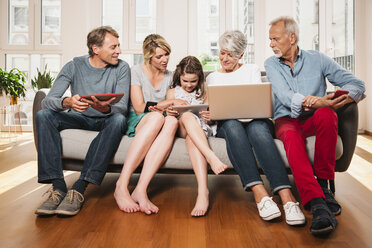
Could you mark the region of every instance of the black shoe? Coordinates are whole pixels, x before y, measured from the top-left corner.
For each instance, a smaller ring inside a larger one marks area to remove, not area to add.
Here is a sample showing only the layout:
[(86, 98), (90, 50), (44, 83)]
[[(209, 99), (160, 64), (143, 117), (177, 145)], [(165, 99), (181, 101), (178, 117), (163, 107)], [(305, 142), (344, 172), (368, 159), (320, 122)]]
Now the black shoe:
[(334, 215), (338, 215), (341, 214), (341, 207), (338, 203), (334, 197), (334, 196), (330, 189), (326, 188), (322, 188), (322, 190), (325, 196), (325, 201), (327, 205), (330, 210)]
[(310, 232), (315, 236), (324, 236), (329, 234), (335, 229), (337, 225), (337, 221), (334, 215), (329, 209), (326, 204), (316, 204), (312, 206), (311, 207), (311, 211), (313, 215), (313, 218), (312, 223), (310, 228)]

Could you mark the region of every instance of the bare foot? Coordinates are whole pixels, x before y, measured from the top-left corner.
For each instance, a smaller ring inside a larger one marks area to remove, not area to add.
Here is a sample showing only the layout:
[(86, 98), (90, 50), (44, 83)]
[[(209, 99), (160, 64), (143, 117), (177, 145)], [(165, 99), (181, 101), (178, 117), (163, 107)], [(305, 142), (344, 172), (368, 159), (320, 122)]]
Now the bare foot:
[(121, 188), (121, 187), (117, 185), (115, 190), (114, 195), (116, 202), (120, 210), (121, 210), (128, 213), (138, 212), (140, 210), (140, 206), (132, 199), (127, 188)]
[(212, 170), (216, 175), (221, 173), (227, 169), (229, 167), (225, 164), (221, 162), (217, 156), (215, 156), (207, 162), (210, 164)]
[(142, 212), (149, 215), (154, 213), (158, 213), (159, 210), (160, 209), (149, 200), (147, 195), (146, 192), (143, 193), (137, 190), (137, 187), (132, 193), (132, 195), (131, 196), (134, 201), (138, 202), (141, 213)]
[(205, 215), (208, 209), (209, 203), (209, 195), (208, 191), (205, 193), (199, 193), (197, 197), (196, 203), (193, 210), (191, 211), (191, 215), (194, 217), (198, 217), (203, 216)]

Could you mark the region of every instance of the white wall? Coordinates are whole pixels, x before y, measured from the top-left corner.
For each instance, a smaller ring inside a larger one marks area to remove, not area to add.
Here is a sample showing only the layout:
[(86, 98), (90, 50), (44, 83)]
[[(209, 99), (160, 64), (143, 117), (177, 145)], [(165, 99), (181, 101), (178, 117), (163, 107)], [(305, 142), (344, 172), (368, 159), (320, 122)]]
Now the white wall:
[(88, 49), (86, 45), (86, 38), (89, 31), (96, 27), (101, 25), (101, 17), (96, 15), (95, 13), (100, 13), (101, 0), (63, 0), (62, 5), (62, 14), (67, 13), (69, 18), (62, 18), (62, 30), (61, 30), (63, 39), (62, 64), (64, 64), (71, 60), (74, 57), (88, 53)]
[(356, 28), (355, 32), (356, 38), (355, 48), (356, 52), (356, 75), (364, 81), (366, 85), (366, 92), (367, 98), (359, 104), (359, 108), (360, 122), (359, 127), (369, 132), (372, 132), (372, 115), (371, 111), (372, 105), (372, 94), (371, 96), (372, 89), (372, 59), (372, 34), (371, 30), (372, 24), (372, 1), (368, 0), (356, 0)]

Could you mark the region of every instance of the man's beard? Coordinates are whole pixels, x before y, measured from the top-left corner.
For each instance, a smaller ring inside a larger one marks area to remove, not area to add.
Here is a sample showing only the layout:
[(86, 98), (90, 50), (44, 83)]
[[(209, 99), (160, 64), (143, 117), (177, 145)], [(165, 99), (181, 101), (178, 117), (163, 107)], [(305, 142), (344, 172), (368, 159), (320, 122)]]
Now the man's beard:
[[(277, 48), (273, 48), (272, 51), (273, 49), (274, 55), (278, 58), (282, 57), (283, 54), (282, 54), (281, 50)], [(274, 53), (276, 52), (278, 52), (278, 53)]]

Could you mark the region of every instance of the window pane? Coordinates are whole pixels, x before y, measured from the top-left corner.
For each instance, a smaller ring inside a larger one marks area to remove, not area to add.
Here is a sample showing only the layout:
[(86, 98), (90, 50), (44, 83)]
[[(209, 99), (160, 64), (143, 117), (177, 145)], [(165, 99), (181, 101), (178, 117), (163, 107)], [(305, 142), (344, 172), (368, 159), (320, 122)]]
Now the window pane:
[(296, 14), (295, 18), (299, 26), (299, 45), (301, 49), (308, 50), (319, 50), (319, 0), (297, 0)]
[(346, 69), (352, 72), (354, 71), (354, 0), (338, 0), (333, 2), (333, 11), (332, 34), (332, 46), (333, 50), (331, 55), (334, 59), (337, 62)]
[(143, 64), (143, 55), (141, 54), (121, 54), (120, 53), (119, 58), (127, 62), (131, 68), (134, 65), (139, 65)]
[(156, 33), (156, 0), (136, 0), (136, 43), (142, 43), (146, 36), (152, 33)]
[(246, 50), (242, 59), (244, 63), (254, 63), (254, 6), (254, 0), (234, 0), (233, 3), (233, 22), (232, 20), (233, 29), (237, 29), (243, 32), (248, 42)]
[(29, 29), (28, 22), (28, 0), (9, 0), (9, 10), (8, 8), (9, 14), (9, 20), (8, 25), (9, 38), (8, 43), (14, 45), (28, 45), (28, 33)]
[(119, 38), (119, 39), (122, 44), (122, 35), (123, 15), (123, 1), (121, 0), (103, 0), (102, 5), (103, 3), (103, 6), (102, 11), (103, 9), (102, 18), (102, 25), (108, 25), (115, 29), (118, 33), (120, 37)]
[(218, 47), (219, 29), (219, 0), (208, 0), (206, 1), (198, 1), (198, 39), (198, 52), (199, 58), (203, 65), (203, 70), (215, 70), (219, 69), (219, 64), (218, 55), (219, 51)]
[[(18, 99), (19, 107), (13, 108), (15, 109), (11, 111), (11, 115), (8, 116), (8, 119), (4, 120), (4, 125), (17, 125), (21, 124), (22, 126), (27, 125), (32, 125), (32, 100), (35, 94), (35, 93), (30, 91), (30, 86), (27, 82), (26, 87), (27, 91), (26, 92), (26, 97)], [(16, 68), (24, 72), (28, 78), (30, 74), (29, 67), (30, 62), (29, 59), (29, 55), (25, 54), (6, 54), (6, 70), (9, 71), (14, 68)]]
[(29, 75), (29, 56), (26, 54), (7, 54), (5, 55), (6, 59), (6, 70), (9, 71), (14, 68), (16, 68), (22, 71), (26, 74), (27, 78)]
[(42, 55), (41, 60), (41, 67), (39, 70), (43, 72), (45, 70), (45, 66), (47, 66), (47, 72), (51, 72), (50, 73), (53, 78), (56, 78), (60, 70), (61, 66), (61, 56), (59, 55), (50, 54), (46, 55)]
[(57, 45), (61, 44), (61, 0), (42, 0), (42, 15), (41, 20), (42, 18), (41, 31), (41, 43), (44, 45)]

